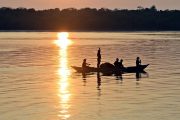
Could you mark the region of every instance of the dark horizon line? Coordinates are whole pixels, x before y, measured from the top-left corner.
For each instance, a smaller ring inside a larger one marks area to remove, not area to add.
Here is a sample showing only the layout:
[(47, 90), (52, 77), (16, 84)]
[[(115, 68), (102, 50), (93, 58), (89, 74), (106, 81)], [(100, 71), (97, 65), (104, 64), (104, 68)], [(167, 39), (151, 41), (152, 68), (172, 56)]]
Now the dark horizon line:
[(154, 7), (155, 7), (157, 11), (163, 11), (170, 10), (168, 11), (174, 10), (178, 10), (179, 12), (180, 9), (167, 9), (169, 8), (163, 9), (157, 9), (155, 5), (152, 5), (148, 7), (139, 6), (138, 5), (136, 9), (121, 8), (112, 8), (102, 7), (98, 8), (92, 7), (87, 7), (77, 8), (73, 7), (61, 8), (56, 7), (52, 8), (47, 8), (39, 9), (31, 7), (27, 8), (28, 7), (15, 7), (1, 6), (0, 9), (3, 8), (7, 8), (15, 10), (16, 9), (34, 9), (36, 11), (41, 11), (55, 9), (63, 10), (70, 9), (74, 9), (79, 10), (89, 8), (90, 9), (94, 9), (98, 10), (102, 9), (113, 10), (111, 11), (116, 10), (139, 10), (148, 9)]
[(180, 32), (180, 30), (28, 30), (24, 29), (26, 30), (0, 30), (0, 32)]

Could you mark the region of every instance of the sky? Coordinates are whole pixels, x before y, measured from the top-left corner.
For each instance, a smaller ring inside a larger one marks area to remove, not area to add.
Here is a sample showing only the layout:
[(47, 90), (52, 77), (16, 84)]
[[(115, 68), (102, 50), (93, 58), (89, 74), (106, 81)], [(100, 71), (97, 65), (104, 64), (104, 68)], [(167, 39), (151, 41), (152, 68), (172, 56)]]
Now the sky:
[(14, 8), (21, 7), (30, 8), (41, 9), (58, 8), (62, 9), (67, 8), (78, 8), (78, 9), (87, 7), (94, 8), (107, 8), (112, 9), (116, 8), (121, 9), (135, 9), (139, 6), (145, 7), (149, 7), (153, 5), (155, 5), (159, 10), (170, 9), (176, 9), (180, 10), (180, 0), (0, 0), (0, 7), (10, 7)]

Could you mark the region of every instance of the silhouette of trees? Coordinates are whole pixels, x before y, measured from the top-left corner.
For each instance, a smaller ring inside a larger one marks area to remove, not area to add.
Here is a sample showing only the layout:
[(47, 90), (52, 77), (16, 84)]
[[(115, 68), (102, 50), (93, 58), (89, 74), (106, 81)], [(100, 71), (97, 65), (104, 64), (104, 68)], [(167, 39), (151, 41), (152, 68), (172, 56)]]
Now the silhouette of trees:
[(36, 10), (32, 8), (29, 9), (25, 8), (18, 8), (14, 9), (6, 7), (0, 8), (0, 30), (57, 30), (80, 31), (109, 31), (132, 30), (180, 30), (180, 10), (157, 10), (156, 6), (153, 6), (149, 8), (144, 8), (140, 6), (137, 7), (137, 10), (117, 9), (112, 10), (105, 8), (98, 9), (92, 8), (87, 8), (79, 9), (72, 8), (64, 9), (60, 10), (59, 8), (42, 10)]

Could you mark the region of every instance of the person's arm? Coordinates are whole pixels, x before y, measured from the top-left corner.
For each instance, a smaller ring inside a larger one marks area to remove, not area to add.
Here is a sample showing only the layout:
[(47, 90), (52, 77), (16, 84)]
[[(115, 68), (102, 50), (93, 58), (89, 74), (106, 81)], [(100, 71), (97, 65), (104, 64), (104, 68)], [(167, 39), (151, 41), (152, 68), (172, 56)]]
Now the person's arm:
[(85, 64), (88, 66), (91, 64), (87, 63)]

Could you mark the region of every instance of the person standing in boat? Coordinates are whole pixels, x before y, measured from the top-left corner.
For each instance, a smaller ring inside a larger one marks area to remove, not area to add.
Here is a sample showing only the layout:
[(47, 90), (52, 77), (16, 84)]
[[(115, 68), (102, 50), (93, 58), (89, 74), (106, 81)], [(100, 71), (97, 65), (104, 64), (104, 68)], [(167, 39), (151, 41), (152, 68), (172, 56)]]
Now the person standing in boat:
[(101, 67), (100, 66), (101, 60), (101, 49), (99, 47), (97, 54), (97, 68)]
[(137, 57), (136, 60), (136, 67), (140, 66), (141, 65), (141, 61), (140, 57)]

